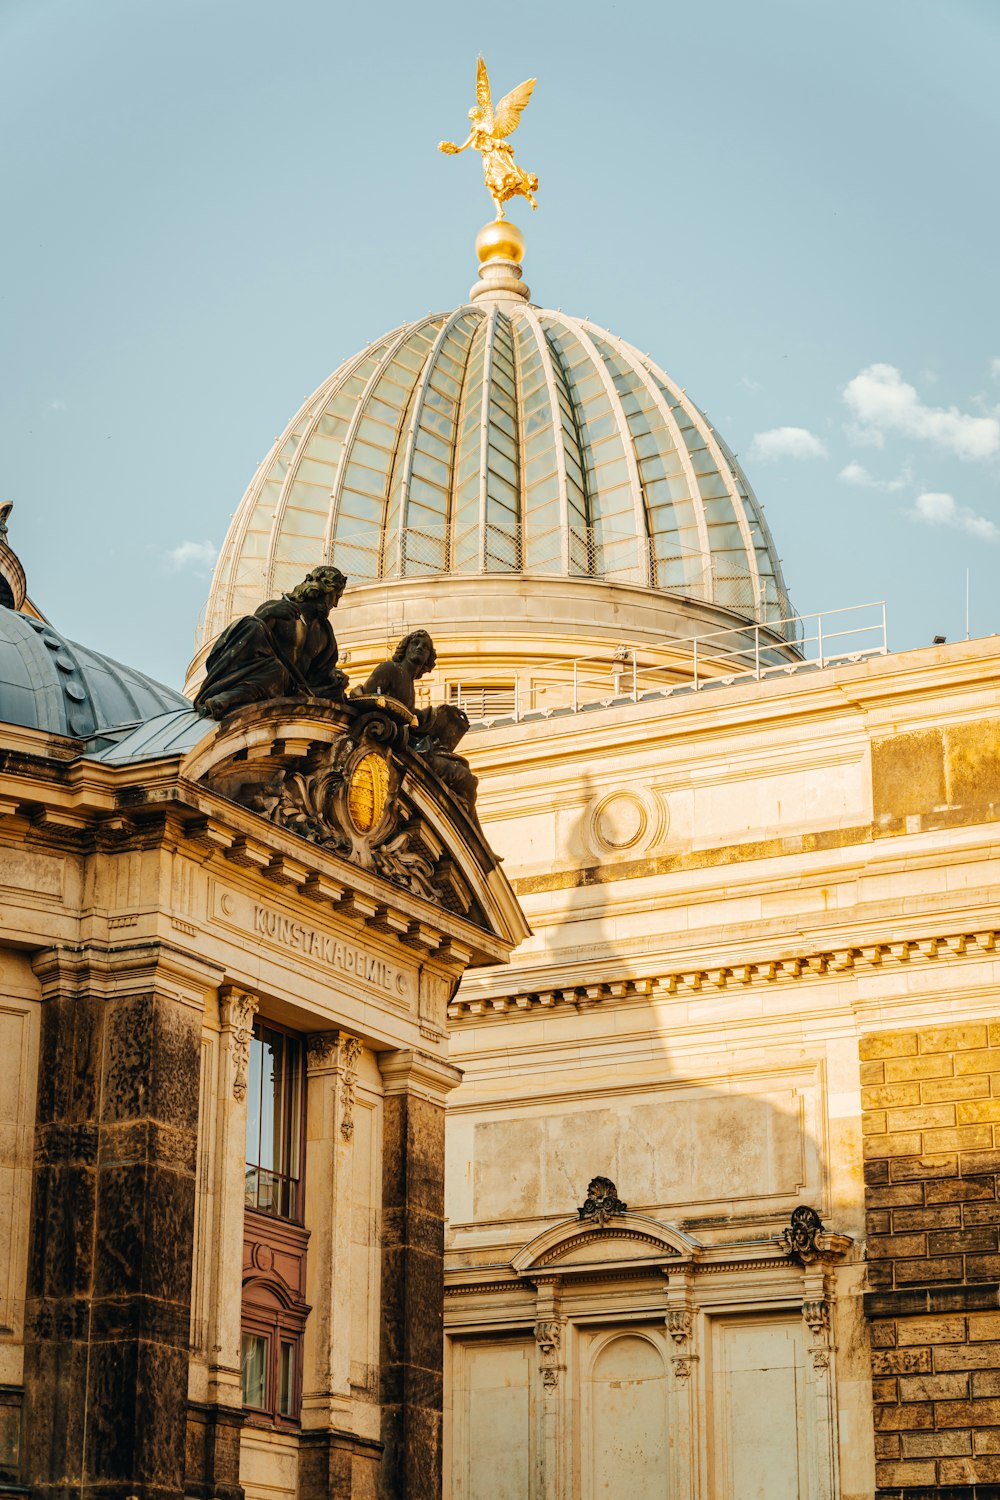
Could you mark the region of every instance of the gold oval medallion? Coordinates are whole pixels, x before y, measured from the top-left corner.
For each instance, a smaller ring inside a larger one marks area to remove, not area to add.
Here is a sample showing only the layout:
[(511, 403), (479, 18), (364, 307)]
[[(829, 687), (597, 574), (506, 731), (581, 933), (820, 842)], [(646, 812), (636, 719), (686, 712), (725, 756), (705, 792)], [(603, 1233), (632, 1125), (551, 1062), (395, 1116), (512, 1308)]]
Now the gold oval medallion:
[(350, 777), (347, 799), (349, 812), (355, 827), (360, 833), (368, 833), (381, 821), (386, 805), (389, 778), (387, 762), (379, 755), (371, 751), (357, 763)]

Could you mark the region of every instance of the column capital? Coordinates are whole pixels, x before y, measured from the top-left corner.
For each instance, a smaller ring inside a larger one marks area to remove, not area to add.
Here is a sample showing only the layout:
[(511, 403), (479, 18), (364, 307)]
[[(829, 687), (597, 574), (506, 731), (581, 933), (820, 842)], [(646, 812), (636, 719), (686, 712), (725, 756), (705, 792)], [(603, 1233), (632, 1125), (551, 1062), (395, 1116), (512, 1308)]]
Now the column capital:
[(394, 1051), (378, 1053), (377, 1058), (386, 1096), (406, 1094), (443, 1106), (446, 1096), (462, 1079), (462, 1070), (427, 1053), (411, 1049), (402, 1049)]

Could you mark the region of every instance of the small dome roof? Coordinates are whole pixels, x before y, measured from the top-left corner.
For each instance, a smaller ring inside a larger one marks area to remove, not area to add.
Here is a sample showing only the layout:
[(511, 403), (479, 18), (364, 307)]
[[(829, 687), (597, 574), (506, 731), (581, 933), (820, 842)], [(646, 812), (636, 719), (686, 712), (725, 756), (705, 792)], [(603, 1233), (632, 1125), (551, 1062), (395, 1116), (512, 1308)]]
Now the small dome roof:
[(494, 301), (474, 287), (472, 302), (398, 328), (343, 364), (303, 405), (260, 466), (234, 518), (217, 563), (202, 638), (212, 640), (229, 622), (296, 584), (310, 568), (326, 561), (342, 568), (352, 584), (434, 575), (519, 574), (626, 583), (733, 611), (742, 618), (771, 622), (791, 613), (779, 562), (765, 519), (738, 462), (702, 412), (646, 355), (591, 322), (530, 305), (524, 284), (511, 277)]
[(179, 693), (107, 657), (69, 641), (45, 621), (0, 606), (0, 721), (76, 738), (87, 738), (98, 732), (146, 721), (164, 713), (184, 709), (191, 713), (191, 704)]

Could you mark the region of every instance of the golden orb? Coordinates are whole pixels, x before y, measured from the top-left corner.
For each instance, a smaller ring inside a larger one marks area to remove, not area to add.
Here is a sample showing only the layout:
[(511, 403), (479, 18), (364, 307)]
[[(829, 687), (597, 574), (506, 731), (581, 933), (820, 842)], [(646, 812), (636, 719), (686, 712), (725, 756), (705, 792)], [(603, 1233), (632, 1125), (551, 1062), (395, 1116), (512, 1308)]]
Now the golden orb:
[(495, 260), (503, 260), (520, 263), (524, 257), (525, 243), (524, 238), (517, 226), (506, 220), (494, 220), (483, 227), (476, 236), (476, 250), (480, 263)]

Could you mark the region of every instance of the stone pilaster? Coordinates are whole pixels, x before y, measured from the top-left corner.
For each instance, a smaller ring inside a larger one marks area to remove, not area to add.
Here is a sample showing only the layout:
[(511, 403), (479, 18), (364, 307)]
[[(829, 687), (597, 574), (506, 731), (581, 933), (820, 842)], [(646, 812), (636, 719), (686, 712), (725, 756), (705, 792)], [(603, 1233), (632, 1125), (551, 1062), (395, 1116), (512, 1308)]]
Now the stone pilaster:
[(665, 1324), (671, 1343), (670, 1367), (671, 1377), (668, 1393), (672, 1440), (669, 1446), (670, 1485), (671, 1493), (689, 1495), (696, 1500), (699, 1486), (698, 1435), (699, 1366), (700, 1362), (698, 1343), (699, 1324), (693, 1296), (693, 1276), (690, 1266), (668, 1272), (667, 1305)]
[(153, 941), (118, 947), (53, 948), (38, 953), (33, 961), (43, 992), (31, 1240), (26, 1307), (24, 1473), (35, 1496), (103, 1500), (181, 1500), (183, 1494), (201, 1035), (205, 996), (219, 982), (216, 970), (166, 944)]
[(201, 1271), (209, 1280), (208, 1315), (205, 1341), (208, 1366), (207, 1400), (189, 1403), (185, 1494), (195, 1500), (243, 1500), (239, 1478), (240, 1433), (243, 1423), (240, 1359), (241, 1272), (243, 1243), (248, 1069), (253, 1023), (260, 1002), (256, 994), (239, 986), (225, 985), (219, 991), (220, 1034), (216, 1101), (211, 1149), (203, 1155), (211, 1180), (212, 1213), (208, 1239), (210, 1253)]
[(347, 1424), (351, 1405), (350, 1364), (351, 1278), (351, 1212), (349, 1155), (353, 1147), (353, 1108), (360, 1041), (344, 1031), (314, 1033), (307, 1038), (308, 1095), (307, 1106), (308, 1186), (306, 1200), (306, 1222), (311, 1234), (308, 1268), (307, 1298), (312, 1308), (306, 1331), (305, 1376), (303, 1391), (303, 1425), (308, 1428), (341, 1427)]
[(398, 1051), (379, 1055), (384, 1087), (381, 1389), (383, 1454), (379, 1492), (384, 1500), (439, 1500), (442, 1484), (444, 1122), (444, 1097), (460, 1081), (460, 1071), (429, 1055), (414, 1051)]
[(542, 1493), (553, 1500), (569, 1500), (564, 1461), (566, 1446), (566, 1416), (571, 1395), (566, 1388), (566, 1321), (559, 1313), (559, 1281), (555, 1278), (537, 1278), (536, 1283), (536, 1321), (534, 1329), (542, 1388), (538, 1411), (538, 1459)]

